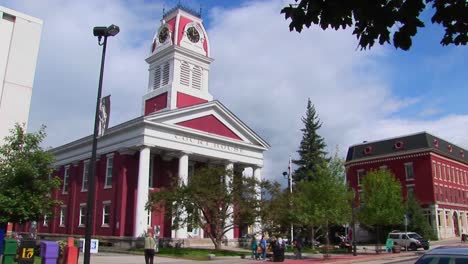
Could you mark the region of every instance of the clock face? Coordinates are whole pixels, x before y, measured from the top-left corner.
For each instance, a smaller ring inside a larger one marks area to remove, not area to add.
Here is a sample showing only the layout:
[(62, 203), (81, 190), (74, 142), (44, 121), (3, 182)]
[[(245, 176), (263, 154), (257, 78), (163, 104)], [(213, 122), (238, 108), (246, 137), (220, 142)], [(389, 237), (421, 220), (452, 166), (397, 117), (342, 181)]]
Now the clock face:
[(158, 36), (160, 44), (161, 43), (163, 43), (168, 39), (169, 35), (169, 31), (167, 27), (163, 27), (160, 32)]
[(200, 35), (198, 31), (194, 26), (188, 28), (186, 33), (188, 38), (191, 42), (196, 43), (200, 40)]

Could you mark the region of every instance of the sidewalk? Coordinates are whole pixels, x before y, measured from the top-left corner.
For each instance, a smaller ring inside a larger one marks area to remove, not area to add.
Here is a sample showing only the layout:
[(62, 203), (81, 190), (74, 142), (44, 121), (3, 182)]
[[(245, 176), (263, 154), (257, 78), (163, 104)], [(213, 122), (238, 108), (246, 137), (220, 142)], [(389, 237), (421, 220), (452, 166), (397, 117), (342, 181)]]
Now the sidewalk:
[[(371, 264), (388, 263), (405, 260), (415, 259), (426, 251), (421, 250), (415, 251), (403, 251), (400, 253), (383, 253), (377, 254), (373, 252), (373, 246), (368, 245), (365, 250), (363, 246), (359, 247), (358, 255), (354, 256), (351, 254), (331, 254), (329, 258), (324, 258), (322, 254), (303, 254), (304, 258), (300, 260), (290, 259), (285, 259), (284, 264), (301, 264), (324, 263), (344, 264), (359, 263)], [(129, 264), (144, 263), (144, 259), (143, 255), (134, 255), (114, 253), (107, 253), (103, 253), (93, 254), (91, 257), (91, 263), (96, 264)], [(242, 259), (239, 257), (217, 257), (213, 260), (207, 261), (196, 261), (173, 258), (161, 257), (155, 256), (155, 263), (161, 264), (172, 263), (188, 264), (191, 263), (230, 264), (249, 264), (260, 263), (260, 261), (256, 261), (248, 258)], [(449, 244), (459, 243), (459, 238), (446, 240), (431, 242), (431, 248), (448, 243)], [(83, 264), (83, 255), (80, 253), (79, 264)], [(293, 257), (290, 252), (287, 257)]]

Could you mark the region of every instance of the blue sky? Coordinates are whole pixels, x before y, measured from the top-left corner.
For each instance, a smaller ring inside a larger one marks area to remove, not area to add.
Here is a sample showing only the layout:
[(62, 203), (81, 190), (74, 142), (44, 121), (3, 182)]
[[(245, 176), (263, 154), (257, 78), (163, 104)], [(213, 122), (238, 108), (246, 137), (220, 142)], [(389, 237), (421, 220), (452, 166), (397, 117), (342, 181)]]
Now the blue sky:
[[(210, 92), (273, 146), (265, 155), (264, 175), (270, 179), (281, 179), (281, 174), (287, 167), (288, 156), (295, 153), (301, 139), (301, 118), (305, 112), (307, 98), (311, 98), (323, 123), (320, 133), (325, 139), (331, 153), (337, 145), (343, 158), (349, 146), (364, 141), (376, 140), (423, 131), (427, 131), (468, 149), (468, 111), (466, 105), (468, 86), (466, 79), (468, 55), (467, 47), (441, 46), (439, 42), (443, 35), (442, 29), (429, 23), (430, 11), (425, 14), (426, 25), (414, 39), (412, 49), (408, 51), (396, 50), (392, 45), (376, 46), (366, 51), (357, 50), (357, 41), (351, 30), (339, 31), (311, 28), (300, 33), (289, 32), (288, 23), (280, 13), (281, 8), (292, 1), (271, 0), (249, 1), (180, 1), (198, 11), (202, 2), (203, 18), (209, 35), (213, 59), (210, 74)], [(57, 146), (90, 134), (92, 129), (101, 50), (92, 34), (93, 26), (116, 24), (121, 27), (121, 33), (109, 42), (104, 83), (104, 94), (112, 94), (111, 126), (141, 115), (141, 97), (146, 91), (148, 79), (146, 59), (155, 30), (159, 27), (163, 6), (168, 10), (179, 1), (107, 0), (96, 1), (90, 0), (75, 1), (55, 0), (5, 0), (1, 5), (42, 19), (44, 23), (33, 93), (28, 130), (37, 130), (41, 124), (47, 125), (46, 146)]]

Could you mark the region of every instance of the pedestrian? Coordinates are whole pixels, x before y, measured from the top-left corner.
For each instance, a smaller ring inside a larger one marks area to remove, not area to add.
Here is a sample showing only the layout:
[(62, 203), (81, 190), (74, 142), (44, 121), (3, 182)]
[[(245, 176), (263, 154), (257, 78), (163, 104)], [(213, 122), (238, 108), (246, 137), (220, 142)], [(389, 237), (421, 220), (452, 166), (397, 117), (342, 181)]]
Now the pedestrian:
[(148, 264), (153, 264), (154, 257), (155, 253), (155, 248), (156, 244), (151, 232), (148, 232), (145, 238), (145, 242), (144, 244), (145, 248), (144, 251), (145, 263)]
[(279, 237), (277, 241), (277, 243), (279, 247), (279, 261), (282, 262), (284, 261), (285, 245), (286, 247), (284, 240), (283, 241), (282, 237)]
[(267, 243), (265, 238), (263, 234), (260, 241), (261, 252), (262, 250), (261, 257), (263, 261), (266, 261), (266, 251)]
[(302, 259), (302, 247), (303, 249), (302, 240), (300, 237), (296, 237), (293, 242), (294, 246), (295, 258), (298, 259)]
[(256, 239), (255, 236), (253, 236), (251, 242), (250, 246), (251, 248), (252, 253), (251, 258), (255, 260), (258, 258), (257, 250), (258, 244)]

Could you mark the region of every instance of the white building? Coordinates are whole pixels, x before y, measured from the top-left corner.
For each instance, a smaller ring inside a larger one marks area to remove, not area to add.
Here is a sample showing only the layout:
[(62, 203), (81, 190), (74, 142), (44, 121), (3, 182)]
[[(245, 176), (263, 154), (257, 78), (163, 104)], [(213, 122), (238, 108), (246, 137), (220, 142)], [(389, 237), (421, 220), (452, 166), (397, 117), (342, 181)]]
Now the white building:
[(0, 144), (9, 133), (9, 130), (13, 128), (15, 123), (18, 123), (27, 125), (31, 98), (36, 66), (42, 27), (42, 20), (15, 11), (1, 6), (0, 5)]

